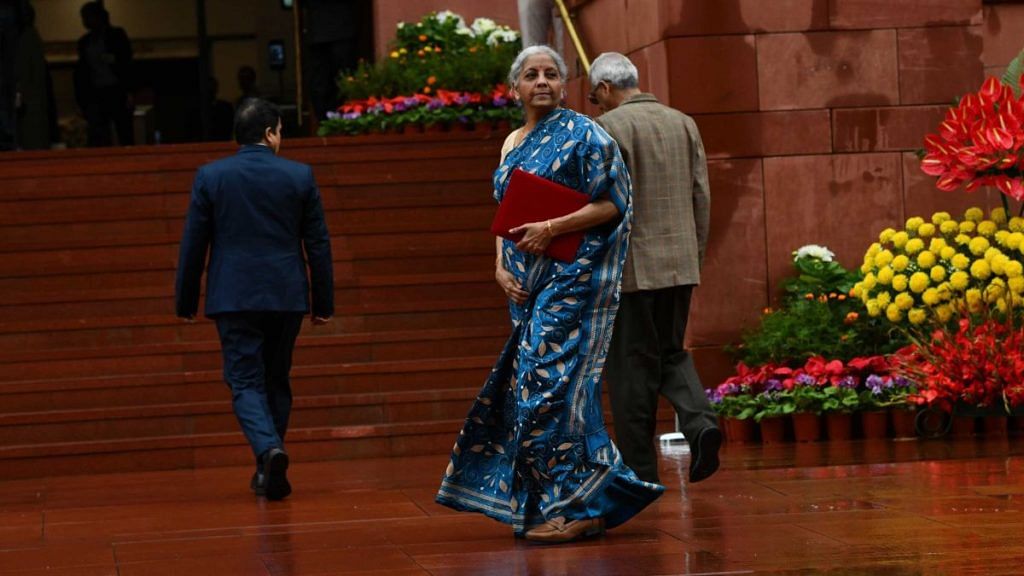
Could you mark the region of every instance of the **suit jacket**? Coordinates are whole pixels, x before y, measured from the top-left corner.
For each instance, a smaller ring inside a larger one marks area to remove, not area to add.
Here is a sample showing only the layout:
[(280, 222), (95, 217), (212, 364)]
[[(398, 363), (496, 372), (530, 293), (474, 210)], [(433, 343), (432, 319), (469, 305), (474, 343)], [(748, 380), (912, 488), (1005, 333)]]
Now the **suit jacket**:
[(209, 250), (205, 314), (209, 316), (227, 312), (254, 311), (310, 312), (310, 281), (307, 275), (307, 258), (312, 283), (312, 314), (327, 318), (334, 313), (332, 254), (320, 195), (310, 166), (277, 157), (270, 148), (260, 145), (243, 146), (235, 155), (201, 167), (195, 178), (180, 251), (176, 282), (176, 311), (178, 316), (187, 317), (197, 313), (201, 277)]
[(710, 196), (705, 155), (700, 135), (693, 118), (660, 103), (652, 94), (639, 94), (598, 118), (597, 122), (617, 141), (631, 176), (633, 188), (634, 218), (628, 254), (623, 274), (622, 291), (627, 292), (700, 284), (700, 268), (706, 248), (710, 222)]

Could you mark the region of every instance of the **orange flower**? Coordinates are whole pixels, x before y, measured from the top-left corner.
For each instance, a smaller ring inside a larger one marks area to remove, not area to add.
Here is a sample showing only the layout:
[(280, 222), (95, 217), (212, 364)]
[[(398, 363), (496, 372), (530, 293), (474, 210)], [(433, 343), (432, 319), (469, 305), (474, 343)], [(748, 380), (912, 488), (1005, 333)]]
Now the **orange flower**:
[(808, 300), (812, 300), (815, 298), (813, 293), (807, 293), (804, 297)]
[(469, 52), (472, 53), (474, 53), (478, 51), (478, 48), (475, 46), (473, 46), (469, 48)]
[(425, 52), (423, 50), (419, 50), (417, 53), (418, 56), (422, 58), (423, 57), (425, 56)]
[(435, 76), (431, 76), (426, 80), (427, 84), (432, 86), (433, 85), (436, 83), (436, 78)]
[(858, 319), (860, 315), (856, 312), (851, 312), (846, 315), (844, 323), (848, 325), (855, 323)]
[(423, 88), (423, 93), (427, 94), (431, 93), (432, 90), (430, 86), (427, 86)]
[(837, 297), (837, 294), (833, 292), (828, 295), (829, 298), (833, 299)]
[(762, 310), (763, 315), (764, 314), (768, 314), (772, 313), (772, 309), (771, 307), (767, 307)]
[(426, 42), (428, 38), (427, 37), (425, 34), (421, 34), (418, 38), (420, 42)]
[(843, 301), (847, 299), (847, 297), (845, 294), (841, 294), (836, 298), (840, 301)]

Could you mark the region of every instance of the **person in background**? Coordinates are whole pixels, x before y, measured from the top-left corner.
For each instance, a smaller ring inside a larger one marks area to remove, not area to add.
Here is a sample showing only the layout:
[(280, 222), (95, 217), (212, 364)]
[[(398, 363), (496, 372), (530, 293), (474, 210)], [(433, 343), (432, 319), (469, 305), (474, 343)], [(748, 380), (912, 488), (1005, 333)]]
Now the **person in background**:
[(703, 481), (717, 470), (722, 435), (690, 355), (683, 346), (691, 296), (699, 280), (710, 227), (710, 197), (705, 152), (694, 119), (659, 102), (654, 95), (640, 92), (637, 69), (629, 59), (618, 53), (603, 53), (592, 63), (590, 101), (604, 112), (596, 121), (618, 142), (634, 184), (634, 224), (622, 282), (622, 298), (604, 373), (608, 380), (617, 441), (626, 463), (646, 482), (657, 482), (659, 477), (654, 439), (658, 396), (663, 394), (674, 407), (691, 451), (689, 482)]
[(237, 82), (240, 93), (239, 97), (236, 101), (235, 108), (238, 109), (244, 101), (250, 98), (260, 98), (260, 92), (255, 84), (257, 79), (255, 70), (252, 66), (244, 65), (237, 70)]
[(109, 146), (114, 144), (111, 123), (116, 128), (117, 142), (121, 146), (134, 144), (132, 121), (133, 108), (132, 49), (130, 41), (124, 29), (110, 25), (110, 15), (100, 2), (87, 2), (80, 10), (83, 26), (89, 31), (78, 40), (78, 62), (74, 75), (76, 99), (88, 123), (88, 142), (90, 146)]
[(35, 9), (28, 3), (17, 50), (16, 85), (17, 132), (18, 148), (26, 150), (36, 150), (49, 149), (51, 142), (51, 132), (52, 122), (50, 106), (53, 100), (47, 63), (45, 59), (43, 43), (35, 24)]
[(325, 119), (328, 111), (334, 111), (338, 105), (338, 89), (336, 81), (340, 70), (351, 70), (357, 65), (359, 50), (359, 0), (304, 0), (301, 5), (306, 9), (305, 26), (305, 40), (308, 44), (305, 57), (310, 102), (317, 119)]

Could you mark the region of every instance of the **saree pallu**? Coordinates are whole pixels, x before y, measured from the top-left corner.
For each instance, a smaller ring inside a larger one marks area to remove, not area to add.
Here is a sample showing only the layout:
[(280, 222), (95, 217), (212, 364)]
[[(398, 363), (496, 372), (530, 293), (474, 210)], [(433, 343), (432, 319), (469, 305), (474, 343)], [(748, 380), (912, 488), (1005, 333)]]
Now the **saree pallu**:
[(494, 176), (495, 198), (500, 203), (513, 169), (519, 168), (588, 194), (591, 200), (608, 199), (618, 208), (621, 219), (587, 232), (574, 261), (566, 263), (518, 251), (513, 241), (503, 241), (503, 264), (531, 296), (523, 306), (510, 302), (512, 333), (475, 402), (458, 437), (436, 501), (457, 510), (478, 512), (512, 525), (517, 536), (550, 519), (561, 517), (567, 521), (603, 517), (608, 529), (626, 521), (659, 496), (665, 488), (639, 480), (623, 462), (604, 426), (601, 404), (601, 376), (619, 300), (619, 288), (632, 216), (630, 179), (615, 141), (588, 117), (566, 109), (557, 109), (544, 118), (518, 147), (509, 152)]

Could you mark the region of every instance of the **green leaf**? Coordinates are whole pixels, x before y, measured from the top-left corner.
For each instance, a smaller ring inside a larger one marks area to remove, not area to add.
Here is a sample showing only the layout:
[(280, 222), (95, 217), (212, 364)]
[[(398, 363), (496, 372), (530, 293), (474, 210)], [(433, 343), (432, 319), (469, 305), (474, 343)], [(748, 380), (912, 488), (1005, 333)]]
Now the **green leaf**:
[(1021, 96), (1020, 79), (1024, 71), (1024, 50), (1022, 50), (1011, 62), (1002, 77), (1002, 83), (1010, 87), (1018, 98)]

